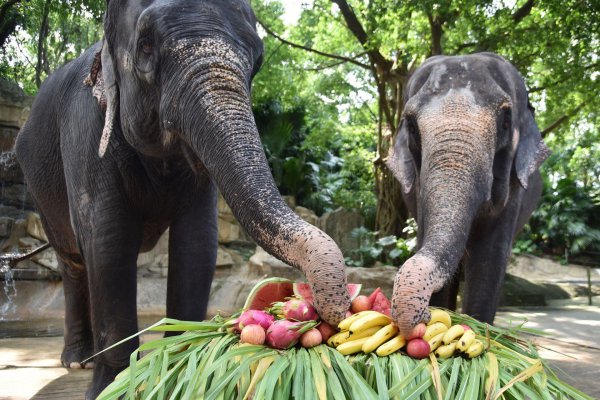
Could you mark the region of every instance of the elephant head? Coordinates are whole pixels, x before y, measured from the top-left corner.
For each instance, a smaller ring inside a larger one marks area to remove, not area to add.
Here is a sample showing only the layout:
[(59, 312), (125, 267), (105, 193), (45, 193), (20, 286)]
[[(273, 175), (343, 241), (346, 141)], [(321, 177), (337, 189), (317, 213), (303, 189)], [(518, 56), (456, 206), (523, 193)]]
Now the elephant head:
[(490, 53), (483, 53), (467, 56), (438, 56), (428, 59), (409, 79), (405, 93), (405, 106), (402, 118), (387, 165), (400, 182), (411, 213), (417, 217), (419, 251), (402, 265), (395, 278), (392, 314), (402, 333), (407, 333), (418, 323), (429, 319), (428, 306), (432, 293), (440, 290), (455, 274), (466, 245), (472, 224), (476, 216), (484, 214), (491, 219), (498, 215), (507, 204), (510, 192), (527, 189), (529, 177), (547, 157), (548, 152), (536, 125), (523, 80), (515, 68), (501, 57)]
[(247, 0), (110, 0), (105, 19), (105, 37), (101, 57), (106, 112), (104, 132), (98, 143), (100, 157), (109, 157), (111, 151), (118, 151), (110, 138), (119, 134), (143, 156), (155, 158), (181, 156), (191, 173), (207, 173), (216, 184), (241, 225), (268, 252), (303, 271), (315, 294), (315, 305), (322, 317), (330, 323), (336, 323), (343, 318), (351, 303), (347, 291), (343, 257), (337, 246), (326, 234), (297, 217), (284, 203), (273, 181), (261, 144), (251, 109), (250, 90), (251, 79), (260, 67), (263, 50), (262, 43), (256, 32), (256, 20)]

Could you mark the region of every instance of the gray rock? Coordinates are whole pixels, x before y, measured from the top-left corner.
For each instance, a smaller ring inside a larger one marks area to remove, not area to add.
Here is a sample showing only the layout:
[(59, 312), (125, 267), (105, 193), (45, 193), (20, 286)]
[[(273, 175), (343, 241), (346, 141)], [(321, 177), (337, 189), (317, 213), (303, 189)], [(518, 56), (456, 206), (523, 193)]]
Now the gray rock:
[(297, 269), (272, 256), (259, 246), (257, 245), (255, 254), (250, 257), (249, 262), (249, 270), (259, 276), (271, 276), (280, 277), (296, 281), (300, 281), (304, 280), (304, 275)]
[(352, 230), (364, 225), (364, 219), (359, 213), (340, 208), (338, 209), (324, 214), (319, 221), (319, 227), (329, 235), (338, 245), (345, 256), (349, 255), (351, 250), (359, 247), (359, 242), (357, 238), (353, 238), (351, 235)]
[(2, 216), (4, 217), (0, 217), (0, 237), (2, 238), (6, 238), (10, 236), (14, 222), (14, 218), (6, 217)]
[(301, 218), (305, 221), (309, 223), (314, 226), (318, 226), (319, 224), (319, 217), (311, 210), (307, 208), (300, 206), (298, 206), (294, 208), (294, 212)]

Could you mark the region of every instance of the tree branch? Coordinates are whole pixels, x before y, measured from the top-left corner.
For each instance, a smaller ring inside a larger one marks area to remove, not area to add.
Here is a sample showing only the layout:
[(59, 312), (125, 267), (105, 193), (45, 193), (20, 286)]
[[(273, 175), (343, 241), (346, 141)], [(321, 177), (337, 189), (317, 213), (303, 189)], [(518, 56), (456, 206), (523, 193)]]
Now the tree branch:
[(529, 0), (512, 15), (513, 21), (517, 24), (523, 19), (530, 14), (532, 9), (535, 4), (535, 0)]
[(370, 69), (372, 68), (368, 65), (360, 62), (354, 59), (347, 57), (328, 53), (317, 50), (312, 48), (297, 44), (285, 39), (274, 32), (264, 24), (260, 21), (257, 21), (260, 25), (267, 33), (283, 43), (284, 43), (292, 47), (300, 49), (320, 55), (326, 57), (339, 60), (344, 62), (348, 62), (366, 69)]
[(442, 55), (441, 40), (443, 33), (443, 25), (444, 21), (437, 16), (433, 16), (429, 11), (427, 14), (431, 31), (431, 56), (438, 55)]
[(586, 102), (584, 101), (569, 113), (563, 115), (553, 122), (547, 127), (540, 132), (543, 138), (549, 133), (568, 121), (574, 116), (585, 106)]
[(369, 56), (373, 63), (384, 71), (388, 71), (393, 63), (385, 58), (377, 49), (372, 49), (368, 48), (368, 37), (366, 32), (352, 9), (346, 0), (330, 0), (334, 3), (338, 5), (349, 29), (368, 53)]

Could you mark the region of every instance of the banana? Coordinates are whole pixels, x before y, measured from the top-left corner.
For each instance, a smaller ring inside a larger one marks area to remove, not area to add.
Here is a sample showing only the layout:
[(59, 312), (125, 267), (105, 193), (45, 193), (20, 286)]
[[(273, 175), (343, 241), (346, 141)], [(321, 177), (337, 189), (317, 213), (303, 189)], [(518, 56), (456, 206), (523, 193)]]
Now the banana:
[(336, 348), (341, 354), (346, 355), (357, 353), (361, 351), (362, 349), (363, 344), (370, 338), (368, 337), (367, 337), (359, 339), (345, 342), (336, 347)]
[(460, 325), (455, 325), (448, 329), (443, 338), (443, 343), (446, 345), (450, 344), (453, 341), (460, 336), (464, 335), (464, 329), (465, 328)]
[(465, 352), (471, 345), (474, 342), (475, 338), (475, 333), (471, 330), (466, 330), (459, 340), (458, 339), (457, 345), (456, 347), (458, 351)]
[(357, 320), (367, 315), (372, 314), (380, 314), (379, 312), (370, 310), (366, 310), (358, 313), (356, 313), (348, 317), (343, 320), (338, 324), (338, 328), (342, 331), (347, 330), (349, 330), (351, 324)]
[(451, 357), (454, 353), (456, 348), (456, 342), (452, 342), (452, 343), (442, 346), (438, 347), (435, 352), (436, 355), (441, 358), (444, 359)]
[(391, 323), (380, 329), (375, 333), (363, 344), (362, 351), (365, 353), (370, 353), (376, 350), (380, 346), (391, 338), (398, 333), (398, 328), (393, 324)]
[(430, 347), (430, 351), (432, 352), (436, 350), (442, 343), (443, 338), (445, 334), (445, 332), (442, 332), (434, 337), (428, 341)]
[(395, 337), (379, 346), (376, 351), (377, 355), (382, 357), (393, 353), (402, 348), (406, 344), (406, 340), (403, 336), (398, 334)]
[(478, 356), (482, 353), (484, 349), (484, 345), (483, 344), (480, 340), (476, 339), (474, 341), (465, 352), (467, 354), (468, 358), (474, 358)]
[(349, 341), (350, 341), (372, 336), (381, 329), (378, 325), (373, 327), (369, 328), (366, 329), (350, 335), (350, 331), (345, 331), (349, 333), (349, 335), (347, 338), (342, 340), (339, 344)]
[(355, 334), (361, 331), (374, 326), (384, 326), (389, 324), (392, 322), (389, 317), (380, 313), (375, 314), (369, 314), (353, 322), (350, 326), (349, 330), (351, 334)]
[(347, 340), (350, 335), (349, 331), (343, 331), (333, 335), (328, 339), (327, 344), (332, 347), (336, 347), (344, 341)]
[(440, 333), (444, 333), (448, 331), (448, 328), (444, 323), (440, 322), (436, 322), (432, 324), (427, 326), (424, 336), (423, 335), (423, 340), (427, 341), (431, 340), (434, 337), (439, 335)]
[(438, 309), (430, 309), (431, 317), (431, 318), (427, 325), (432, 325), (435, 323), (439, 322), (443, 323), (446, 327), (448, 330), (452, 325), (450, 316), (446, 311)]

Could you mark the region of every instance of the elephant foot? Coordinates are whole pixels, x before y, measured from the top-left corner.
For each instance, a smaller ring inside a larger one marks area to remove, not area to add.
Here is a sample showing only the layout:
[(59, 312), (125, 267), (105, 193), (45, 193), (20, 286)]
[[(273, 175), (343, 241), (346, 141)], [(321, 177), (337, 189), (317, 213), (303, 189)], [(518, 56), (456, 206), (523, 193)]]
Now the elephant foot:
[(85, 400), (92, 400), (96, 399), (103, 390), (111, 383), (112, 383), (117, 374), (124, 369), (125, 369), (126, 365), (120, 368), (113, 368), (102, 363), (98, 363), (94, 369), (93, 378), (92, 382), (86, 391)]
[(93, 369), (95, 364), (93, 360), (90, 360), (83, 362), (94, 354), (93, 350), (93, 346), (91, 342), (82, 341), (73, 344), (64, 346), (61, 356), (61, 363), (65, 368), (76, 369)]

